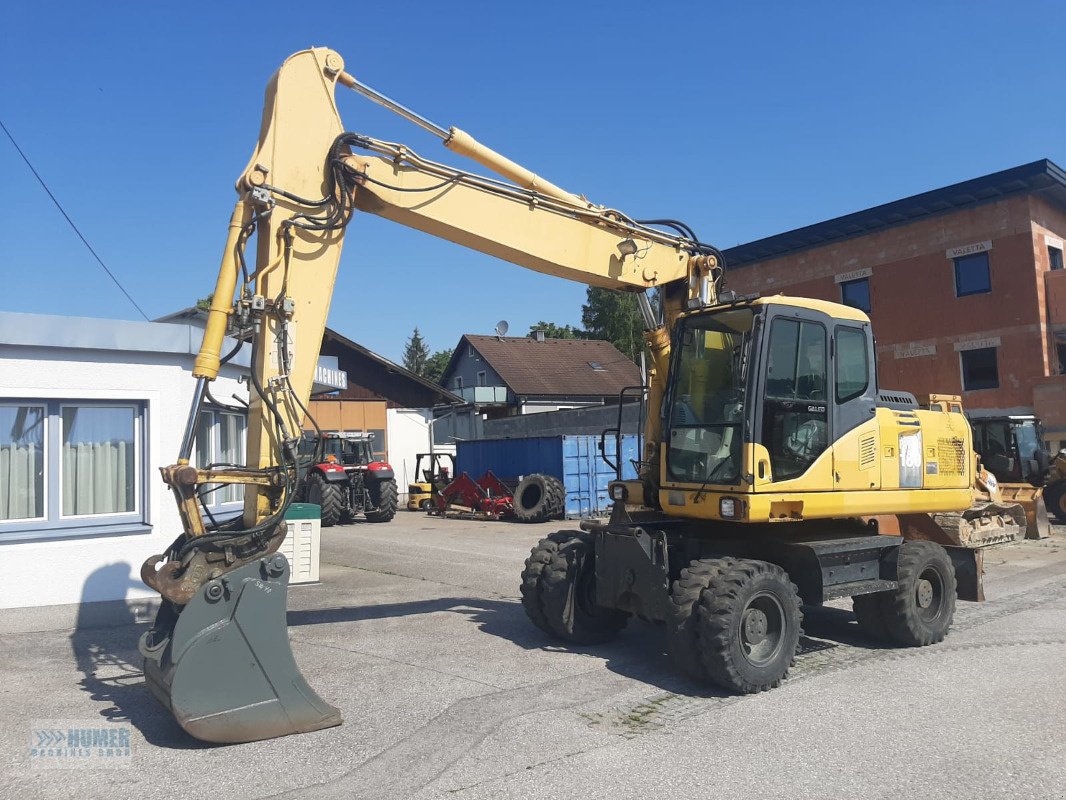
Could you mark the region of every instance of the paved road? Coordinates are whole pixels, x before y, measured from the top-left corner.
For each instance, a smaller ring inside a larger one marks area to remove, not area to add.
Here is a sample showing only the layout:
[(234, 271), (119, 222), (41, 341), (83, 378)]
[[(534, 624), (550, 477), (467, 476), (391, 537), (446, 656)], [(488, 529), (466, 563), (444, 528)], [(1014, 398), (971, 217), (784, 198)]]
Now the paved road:
[[(1051, 539), (992, 549), (986, 555), (986, 604), (960, 604), (955, 630), (944, 644), (919, 650), (879, 649), (860, 637), (846, 603), (809, 614), (803, 651), (789, 680), (780, 689), (759, 696), (731, 697), (678, 677), (666, 660), (662, 629), (636, 622), (608, 647), (560, 648), (527, 623), (517, 601), (517, 574), (532, 542), (554, 527), (448, 521), (403, 513), (392, 524), (342, 526), (324, 532), (322, 584), (291, 589), (290, 638), (308, 681), (345, 713), (344, 726), (297, 737), (230, 747), (208, 747), (186, 737), (145, 690), (134, 645), (143, 627), (41, 631), (0, 637), (0, 795), (5, 798), (390, 798), (459, 798), (718, 796), (734, 798), (1066, 797), (1066, 530)], [(125, 719), (133, 723), (133, 768), (125, 770), (31, 770), (27, 755), (31, 719)]]

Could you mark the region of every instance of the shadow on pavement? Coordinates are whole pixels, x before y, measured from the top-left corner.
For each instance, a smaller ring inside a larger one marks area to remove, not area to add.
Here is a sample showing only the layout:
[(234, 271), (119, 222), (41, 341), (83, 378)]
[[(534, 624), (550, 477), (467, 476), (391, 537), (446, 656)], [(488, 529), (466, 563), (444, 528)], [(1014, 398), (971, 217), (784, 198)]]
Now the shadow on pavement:
[(114, 587), (143, 588), (139, 580), (130, 580), (130, 565), (122, 562), (100, 567), (91, 574), (84, 585), (77, 623), (70, 640), (75, 662), (83, 677), (79, 684), (95, 703), (107, 703), (98, 713), (110, 722), (128, 722), (138, 729), (149, 743), (165, 747), (183, 749), (210, 747), (187, 735), (151, 694), (145, 683), (141, 666), (143, 659), (137, 648), (138, 639), (148, 626), (137, 622), (132, 610), (118, 611), (122, 618), (111, 617), (104, 627), (93, 607), (93, 601), (103, 596), (114, 596)]

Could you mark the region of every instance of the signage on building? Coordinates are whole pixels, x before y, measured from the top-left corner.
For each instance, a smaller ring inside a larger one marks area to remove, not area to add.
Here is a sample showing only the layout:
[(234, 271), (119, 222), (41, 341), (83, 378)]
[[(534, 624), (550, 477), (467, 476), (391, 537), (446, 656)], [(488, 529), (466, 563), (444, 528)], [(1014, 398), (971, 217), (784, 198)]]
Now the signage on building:
[(946, 256), (949, 259), (953, 259), (982, 252), (988, 251), (992, 249), (992, 241), (988, 240), (982, 242), (974, 243), (947, 249)]
[(961, 341), (954, 342), (954, 351), (962, 351), (999, 347), (1001, 343), (1000, 337), (991, 337), (987, 338)]
[(936, 345), (915, 345), (913, 346), (896, 346), (894, 353), (896, 359), (902, 359), (929, 356), (935, 356), (937, 351)]
[(869, 277), (872, 276), (872, 268), (868, 268), (861, 269), (835, 275), (834, 280), (837, 284)]

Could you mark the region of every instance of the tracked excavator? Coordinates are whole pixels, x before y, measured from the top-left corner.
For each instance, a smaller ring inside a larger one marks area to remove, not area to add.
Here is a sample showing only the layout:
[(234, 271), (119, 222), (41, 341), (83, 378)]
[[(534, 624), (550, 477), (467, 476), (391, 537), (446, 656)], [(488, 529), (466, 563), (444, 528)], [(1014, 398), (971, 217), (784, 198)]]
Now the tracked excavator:
[[(723, 256), (675, 219), (639, 220), (566, 191), (482, 145), (459, 128), (442, 128), (358, 81), (332, 49), (312, 48), (289, 57), (269, 82), (258, 144), (235, 185), (238, 194), (196, 366), (194, 398), (176, 462), (160, 471), (177, 502), (183, 530), (165, 552), (146, 561), (140, 575), (163, 598), (157, 617), (140, 642), (148, 685), (189, 734), (210, 742), (244, 742), (340, 725), (342, 715), (311, 688), (296, 666), (286, 633), (287, 561), (279, 552), (286, 512), (298, 490), (298, 444), (345, 232), (358, 212), (373, 214), (542, 273), (638, 295), (650, 360), (639, 479), (611, 482), (614, 511), (609, 521), (551, 534), (534, 548), (521, 575), (522, 603), (533, 624), (564, 642), (593, 643), (610, 639), (633, 617), (667, 624), (670, 651), (681, 670), (740, 693), (768, 690), (786, 677), (801, 635), (801, 606), (852, 596), (860, 624), (872, 635), (903, 645), (928, 645), (945, 637), (958, 599), (981, 599), (981, 558), (960, 533), (994, 539), (1010, 526), (1009, 514), (969, 514), (980, 488), (970, 429), (959, 407), (920, 407), (913, 396), (878, 389), (871, 321), (854, 307), (779, 295), (739, 297), (722, 289)], [(233, 351), (222, 353), (227, 332), (252, 347), (247, 465), (191, 464), (197, 416), (209, 385)], [(441, 138), (446, 148), (491, 172), (492, 178), (425, 159), (405, 146), (345, 130), (336, 107), (336, 87), (354, 90)], [(244, 514), (218, 523), (200, 507), (203, 493), (220, 484), (240, 484), (245, 490)], [(946, 533), (930, 515), (956, 515), (958, 529)], [(656, 311), (646, 292), (660, 295)]]

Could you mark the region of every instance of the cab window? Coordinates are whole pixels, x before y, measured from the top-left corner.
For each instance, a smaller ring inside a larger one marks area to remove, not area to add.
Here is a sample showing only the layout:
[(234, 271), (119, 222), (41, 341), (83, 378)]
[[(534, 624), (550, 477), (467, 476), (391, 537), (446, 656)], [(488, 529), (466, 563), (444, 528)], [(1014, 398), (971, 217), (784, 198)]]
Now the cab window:
[(774, 480), (786, 480), (803, 474), (814, 460), (826, 449), (828, 442), (826, 333), (824, 328), (816, 323), (791, 319), (777, 318), (772, 323), (768, 350), (762, 430), (762, 443), (769, 451)]
[(838, 403), (847, 402), (865, 394), (869, 381), (869, 367), (866, 335), (864, 331), (854, 328), (838, 328), (836, 332), (836, 399)]

